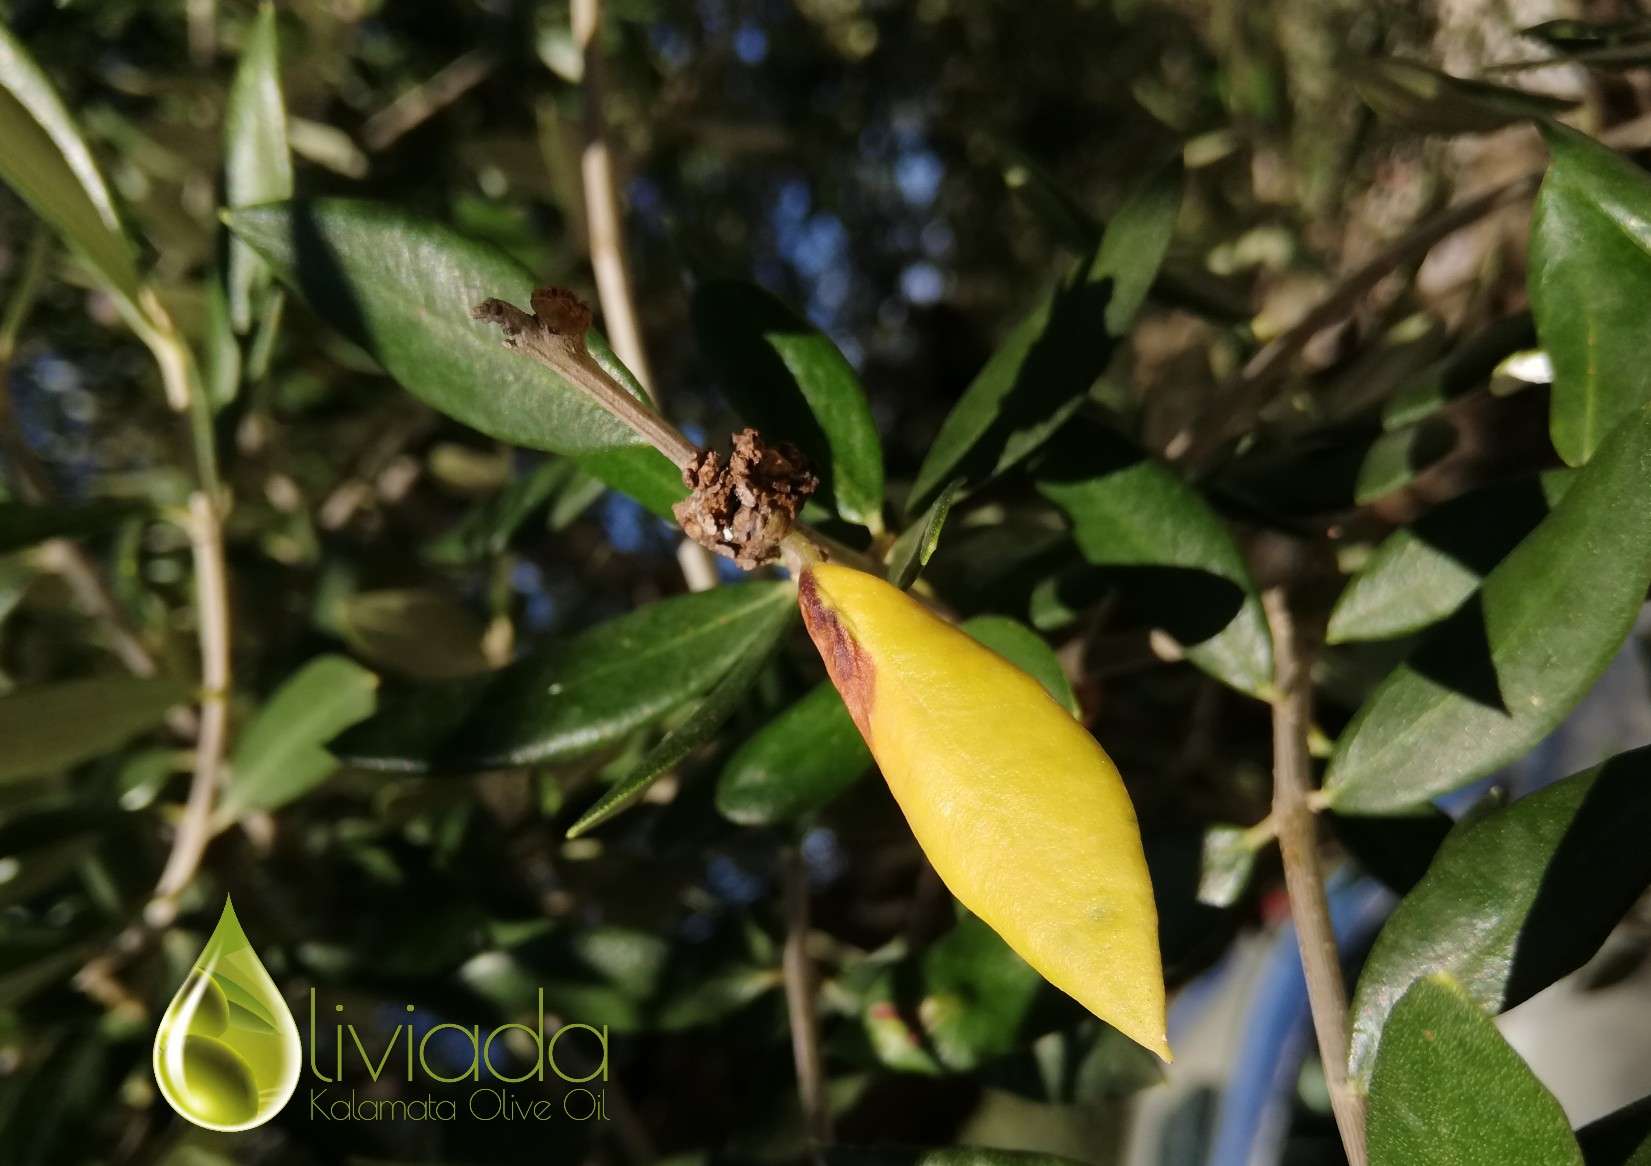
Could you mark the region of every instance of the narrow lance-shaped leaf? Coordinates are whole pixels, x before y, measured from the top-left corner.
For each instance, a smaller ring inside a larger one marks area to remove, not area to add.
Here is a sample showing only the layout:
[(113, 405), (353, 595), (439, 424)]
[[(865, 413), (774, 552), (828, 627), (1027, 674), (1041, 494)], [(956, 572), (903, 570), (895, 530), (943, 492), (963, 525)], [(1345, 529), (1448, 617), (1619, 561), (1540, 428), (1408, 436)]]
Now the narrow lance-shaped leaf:
[(1369, 697), (1339, 738), (1324, 781), (1331, 805), (1340, 813), (1393, 814), (1470, 782), (1519, 757), (1557, 725), (1600, 675), (1628, 634), (1651, 580), (1651, 472), (1651, 409), (1628, 416), (1571, 485), (1555, 509), (1485, 579), (1477, 594), (1439, 627)]
[(1580, 1151), (1561, 1106), (1499, 1034), (1493, 1024), (1448, 976), (1434, 975), (1416, 981), (1395, 1008), (1384, 1033), (1369, 1092), (1368, 1143), (1371, 1166), (1583, 1166)]
[(340, 656), (322, 656), (307, 663), (277, 689), (239, 736), (218, 813), (227, 820), (246, 810), (274, 810), (312, 791), (338, 768), (339, 762), (324, 748), (329, 740), (374, 712), (378, 677), (353, 662)]
[(1437, 507), (1409, 527), (1398, 529), (1383, 540), (1347, 585), (1331, 613), (1327, 639), (1331, 643), (1393, 638), (1412, 633), (1448, 617), (1478, 589), (1483, 578), (1543, 520), (1571, 482), (1572, 472), (1558, 471), (1539, 477), (1481, 488)]
[[(872, 770), (873, 760), (836, 688), (827, 680), (768, 722), (730, 757), (719, 777), (716, 794), (717, 808), (730, 820), (750, 826), (793, 820), (822, 809)], [(1078, 704), (1054, 651), (1034, 631), (1009, 618), (987, 615), (964, 621), (962, 629), (1037, 680), (1057, 702), (1076, 716)]]
[(1070, 417), (1110, 362), (1115, 340), (1127, 330), (1152, 283), (1171, 239), (1180, 204), (1181, 172), (1174, 165), (1148, 176), (1108, 225), (1098, 247), (1051, 296), (1013, 328), (945, 420), (919, 470), (907, 503), (908, 509), (926, 506), (944, 484), (961, 475), (970, 487), (994, 477), (1038, 448)]
[(748, 646), (681, 724), (675, 727), (568, 829), (567, 838), (575, 838), (606, 822), (636, 802), (659, 777), (687, 757), (695, 749), (712, 737), (732, 715), (758, 678), (763, 667), (790, 621), (790, 610), (781, 609), (765, 618), (762, 628), (748, 642)]
[(962, 479), (954, 479), (938, 495), (925, 513), (903, 531), (890, 548), (887, 556), (888, 578), (897, 587), (908, 590), (916, 580), (938, 546), (940, 535), (955, 499), (963, 485)]
[(137, 314), (140, 283), (133, 252), (109, 190), (72, 115), (20, 40), (0, 23), (0, 178), (13, 187), (28, 205), (53, 227), (119, 298), (130, 314)]
[(409, 588), (354, 593), (338, 608), (338, 629), (353, 651), (378, 668), (416, 678), (437, 679), (472, 676), (486, 670), (489, 661), (483, 646), (487, 629), (482, 619), (460, 600), (434, 589)]
[(1651, 301), (1651, 179), (1636, 165), (1611, 150), (1564, 126), (1544, 127), (1552, 158), (1532, 216), (1528, 285), (1538, 334), (1555, 370), (1549, 425), (1554, 446), (1569, 465), (1587, 463), (1617, 423), (1651, 400), (1651, 362), (1644, 360), (1644, 303)]
[(1444, 459), (1456, 446), (1455, 428), (1447, 422), (1429, 419), (1413, 425), (1387, 431), (1376, 437), (1365, 452), (1354, 486), (1354, 503), (1362, 506), (1379, 497), (1409, 484), (1421, 473)]
[(548, 459), (513, 478), (495, 495), (473, 509), (452, 528), (425, 546), (423, 555), (432, 562), (447, 564), (473, 563), (504, 551), (517, 531), (535, 513), (546, 507), (552, 497), (565, 488), (577, 471), (571, 462), (558, 459)]
[(1444, 842), (1420, 883), (1407, 895), (1383, 929), (1361, 974), (1354, 1002), (1351, 1065), (1356, 1076), (1369, 1075), (1388, 1012), (1413, 981), (1432, 972), (1448, 972), (1477, 1004), (1494, 1013), (1515, 1006), (1587, 961), (1651, 882), (1651, 848), (1642, 844), (1651, 833), (1651, 747), (1622, 754), (1601, 765), (1457, 826)]
[(116, 675), (27, 687), (0, 698), (0, 740), (6, 744), (0, 752), (0, 782), (55, 773), (118, 748), (140, 732), (158, 725), (167, 709), (188, 699), (188, 688), (173, 681)]
[[(537, 362), (502, 348), (495, 329), (470, 318), (470, 308), (490, 297), (527, 305), (535, 282), (526, 270), (495, 247), (465, 238), (443, 226), (381, 204), (346, 200), (279, 203), (225, 213), (230, 228), (268, 260), (278, 278), (298, 292), (325, 321), (368, 350), (407, 390), (458, 421), (509, 443), (576, 456), (589, 471), (663, 515), (686, 490), (675, 466), (566, 381)], [(594, 358), (618, 375), (619, 365), (594, 329), (586, 337)], [(620, 379), (637, 392), (627, 372)]]
[(1252, 695), (1265, 695), (1271, 683), (1271, 641), (1254, 584), (1226, 526), (1196, 491), (1171, 470), (1097, 424), (1063, 436), (1033, 470), (1037, 489), (1069, 516), (1081, 555), (1091, 564), (1109, 569), (1156, 623), (1181, 642), (1191, 662), (1223, 682)]
[(1387, 58), (1349, 61), (1345, 66), (1360, 96), (1381, 116), (1431, 133), (1485, 133), (1526, 119), (1551, 117), (1572, 107), (1576, 103), (1541, 94), (1450, 75), (1415, 61)]
[(747, 582), (664, 600), (536, 651), (501, 670), (481, 676), (417, 686), (382, 698), (379, 712), (335, 741), (331, 751), (352, 765), (371, 770), (406, 773), (460, 773), (569, 760), (605, 749), (706, 692), (749, 647), (772, 613), (788, 608), (793, 592), (785, 583)]
[[(277, 17), (274, 5), (265, 0), (247, 31), (239, 65), (226, 100), (224, 119), (224, 175), (226, 204), (233, 209), (288, 199), (293, 195), (293, 169), (287, 142), (286, 116), (281, 86)], [(254, 297), (269, 281), (268, 267), (244, 241), (231, 238), (228, 254), (227, 287), (232, 324), (237, 333), (246, 334), (253, 324)]]
[(831, 340), (762, 288), (746, 283), (720, 280), (703, 283), (693, 294), (693, 316), (702, 351), (719, 375), (719, 383), (743, 418), (759, 428), (769, 441), (790, 440), (801, 448), (822, 480), (822, 499), (832, 499), (840, 516), (880, 532), (884, 482), (882, 453), (871, 411), (857, 374)]

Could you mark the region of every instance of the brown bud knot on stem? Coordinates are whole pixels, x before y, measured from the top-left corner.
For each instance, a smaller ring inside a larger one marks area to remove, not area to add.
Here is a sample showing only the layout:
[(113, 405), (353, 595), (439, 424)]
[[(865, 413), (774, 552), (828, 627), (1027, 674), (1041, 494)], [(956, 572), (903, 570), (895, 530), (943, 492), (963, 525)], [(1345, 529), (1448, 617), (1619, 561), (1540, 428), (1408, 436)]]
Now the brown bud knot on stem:
[(683, 477), (693, 494), (673, 506), (673, 513), (687, 536), (717, 553), (733, 559), (742, 568), (751, 569), (779, 558), (780, 543), (791, 529), (802, 506), (820, 484), (800, 452), (787, 441), (769, 446), (755, 429), (748, 428), (732, 436), (732, 451), (726, 463), (715, 451), (701, 450), (684, 468)]
[(534, 339), (545, 340), (555, 338), (571, 349), (581, 352), (585, 347), (585, 335), (592, 323), (592, 311), (576, 294), (565, 289), (547, 287), (534, 290), (531, 297), (531, 314), (503, 300), (490, 298), (472, 309), (472, 318), (497, 324), (504, 334), (506, 347), (518, 348), (526, 337), (530, 348)]

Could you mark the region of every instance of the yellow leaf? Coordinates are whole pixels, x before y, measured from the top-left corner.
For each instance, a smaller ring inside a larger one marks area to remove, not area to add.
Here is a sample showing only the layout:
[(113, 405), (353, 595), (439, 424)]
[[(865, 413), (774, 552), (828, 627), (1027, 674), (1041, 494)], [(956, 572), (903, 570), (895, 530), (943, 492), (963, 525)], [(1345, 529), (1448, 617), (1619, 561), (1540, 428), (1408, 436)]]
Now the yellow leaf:
[(926, 856), (956, 898), (988, 924), (1041, 975), (1132, 1039), (1169, 1060), (1156, 910), (1133, 806), (1114, 765), (1086, 730), (1032, 678), (883, 580), (850, 568), (816, 564), (800, 580), (800, 606), (811, 636)]

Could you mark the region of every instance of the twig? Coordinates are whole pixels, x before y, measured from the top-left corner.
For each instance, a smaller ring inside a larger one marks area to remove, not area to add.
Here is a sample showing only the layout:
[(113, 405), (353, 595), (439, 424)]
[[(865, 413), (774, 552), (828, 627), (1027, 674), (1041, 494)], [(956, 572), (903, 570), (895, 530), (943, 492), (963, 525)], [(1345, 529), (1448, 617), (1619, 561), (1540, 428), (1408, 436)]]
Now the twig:
[(591, 322), (589, 310), (573, 294), (552, 289), (540, 289), (533, 294), (533, 315), (497, 298), (488, 300), (472, 309), (472, 317), (499, 325), (504, 334), (506, 347), (526, 353), (562, 376), (682, 469), (691, 465), (699, 451), (671, 423), (628, 392), (590, 356), (584, 338)]
[(368, 151), (377, 152), (386, 149), (432, 116), (449, 106), (486, 78), (499, 63), (492, 50), (473, 49), (458, 57), (421, 84), (401, 94), (364, 123), (361, 133), (363, 143)]
[[(606, 118), (606, 62), (601, 48), (602, 0), (573, 0), (571, 16), (573, 36), (583, 58), (582, 81), (584, 92), (583, 143), (581, 158), (587, 240), (607, 337), (614, 351), (658, 406), (662, 402), (643, 340), (629, 272), (617, 178)], [(699, 592), (715, 587), (718, 577), (711, 552), (695, 541), (685, 538), (677, 546), (677, 559), (689, 590)]]
[[(1288, 374), (1292, 360), (1320, 333), (1350, 314), (1375, 286), (1397, 268), (1422, 260), (1440, 241), (1502, 207), (1527, 197), (1537, 189), (1545, 169), (1540, 168), (1510, 180), (1437, 213), (1346, 277), (1296, 323), (1263, 346), (1213, 395), (1214, 407), (1198, 422), (1196, 430), (1178, 433), (1165, 449), (1166, 456), (1200, 470), (1233, 437), (1243, 432), (1272, 400)], [(1601, 135), (1601, 142), (1618, 149), (1644, 148), (1651, 140), (1651, 114), (1614, 127)]]
[(1347, 1072), (1349, 1050), (1348, 1001), (1330, 916), (1318, 846), (1316, 820), (1309, 804), (1310, 766), (1306, 737), (1311, 721), (1311, 684), (1284, 589), (1275, 586), (1263, 593), (1263, 602), (1272, 635), (1278, 693), (1273, 704), (1274, 790), (1271, 820), (1279, 839), (1292, 918), (1294, 922), (1312, 1016), (1332, 1108), (1350, 1166), (1366, 1166), (1364, 1099), (1351, 1087)]
[(807, 949), (809, 921), (809, 893), (804, 862), (797, 849), (788, 849), (783, 855), (786, 932), (782, 959), (784, 987), (800, 1104), (816, 1159), (820, 1148), (832, 1142), (832, 1123), (820, 1044), (813, 973)]
[(581, 168), (586, 205), (588, 245), (596, 280), (606, 335), (616, 354), (658, 402), (629, 281), (621, 210), (612, 152), (608, 143), (606, 116), (606, 65), (600, 43), (602, 0), (573, 0), (571, 13), (572, 33), (583, 59), (582, 84), (584, 92), (583, 141)]
[(190, 496), (189, 526), (195, 568), (203, 687), (194, 771), (184, 811), (175, 833), (173, 846), (144, 917), (151, 927), (167, 926), (176, 913), (175, 898), (192, 879), (212, 835), (211, 822), (227, 740), (230, 678), (230, 637), (227, 587), (220, 526), (213, 503), (203, 490)]
[[(497, 298), (488, 300), (472, 308), (471, 317), (498, 325), (503, 333), (505, 347), (526, 354), (553, 371), (623, 423), (680, 468), (686, 469), (697, 461), (699, 451), (675, 426), (632, 394), (590, 356), (584, 338), (591, 322), (590, 310), (569, 291), (543, 287), (533, 292), (532, 314)], [(809, 544), (829, 558), (878, 575), (882, 568), (863, 555), (800, 523), (796, 523), (786, 537), (795, 551), (797, 539)], [(796, 553), (785, 556), (788, 564), (800, 564), (822, 556)]]

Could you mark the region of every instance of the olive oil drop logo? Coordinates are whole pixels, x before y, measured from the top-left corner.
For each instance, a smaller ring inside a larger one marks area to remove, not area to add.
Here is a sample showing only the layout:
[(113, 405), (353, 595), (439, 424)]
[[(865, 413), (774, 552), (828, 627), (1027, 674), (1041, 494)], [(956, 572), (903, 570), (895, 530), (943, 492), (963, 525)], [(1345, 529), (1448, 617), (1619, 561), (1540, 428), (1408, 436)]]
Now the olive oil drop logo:
[(262, 1125), (282, 1109), (296, 1089), (302, 1062), (299, 1036), (293, 1016), (240, 926), (229, 898), (214, 931), (159, 1024), (153, 1049), (153, 1069), (162, 1096), (184, 1118), (207, 1129), (226, 1132), (243, 1131)]

